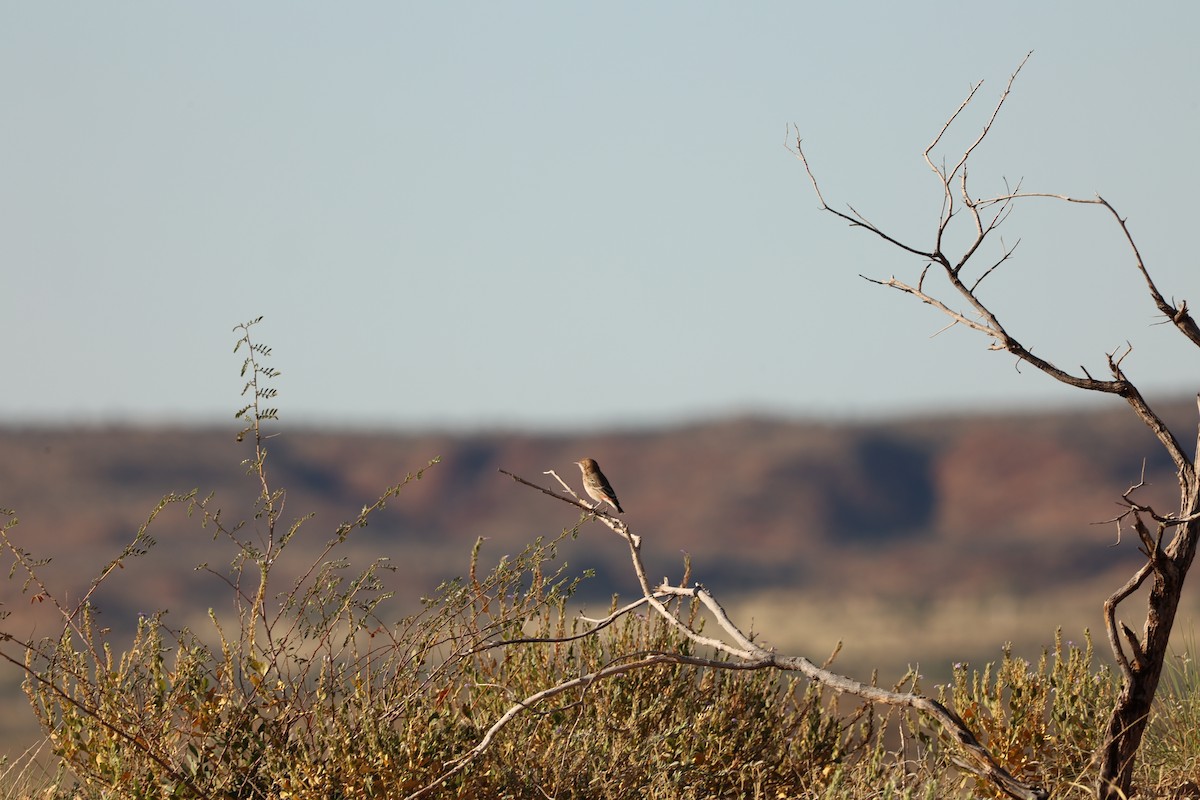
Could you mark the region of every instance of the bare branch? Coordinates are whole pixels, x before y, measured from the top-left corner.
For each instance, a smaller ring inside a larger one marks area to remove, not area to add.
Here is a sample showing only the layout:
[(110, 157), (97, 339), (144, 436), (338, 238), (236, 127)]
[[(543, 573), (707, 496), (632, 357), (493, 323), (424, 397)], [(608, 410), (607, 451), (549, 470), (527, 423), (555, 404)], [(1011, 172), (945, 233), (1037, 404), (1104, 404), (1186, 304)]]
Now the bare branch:
[[(941, 142), (949, 129), (973, 100), (983, 82), (978, 82), (972, 86), (966, 98), (947, 120), (923, 153), (924, 161), (938, 177), (943, 189), (942, 211), (936, 233), (936, 251), (941, 252), (944, 235), (954, 215), (954, 196), (952, 185), (956, 174), (961, 173), (961, 188), (965, 203), (970, 207), (980, 233), (971, 252), (981, 244), (986, 235), (982, 230), (977, 211), (970, 202), (966, 186), (967, 174), (966, 166), (970, 156), (987, 136), (1010, 93), (1016, 77), (1032, 55), (1031, 50), (1010, 76), (1007, 84), (990, 117), (977, 138), (963, 153), (960, 159), (952, 169), (947, 170), (944, 160), (940, 168), (935, 166), (930, 156), (931, 151)], [(964, 257), (960, 267), (970, 255)]]
[(1111, 649), (1126, 682), (1130, 682), (1133, 678), (1132, 669), (1119, 640), (1115, 615), (1117, 606), (1139, 588), (1152, 571), (1152, 564), (1148, 561), (1119, 589), (1106, 600), (1103, 607), (1105, 622)]
[(1117, 383), (1121, 385), (1122, 391), (1117, 392), (1133, 409), (1135, 413), (1154, 434), (1168, 454), (1175, 465), (1181, 490), (1185, 490), (1195, 482), (1195, 473), (1192, 459), (1187, 455), (1174, 435), (1159, 416), (1149, 405), (1136, 386), (1125, 379), (1118, 362), (1114, 374), (1118, 379)]
[(688, 657), (672, 654), (654, 654), (646, 657), (608, 666), (604, 668), (558, 684), (531, 695), (513, 704), (493, 723), (474, 747), (462, 756), (448, 763), (445, 770), (439, 776), (416, 791), (407, 795), (405, 800), (415, 800), (426, 795), (472, 763), (490, 747), (500, 731), (522, 713), (543, 701), (575, 688), (585, 689), (597, 681), (639, 669), (665, 663), (686, 663)]
[[(990, 117), (977, 138), (964, 152), (960, 160), (950, 174), (951, 178), (959, 169), (964, 167), (970, 156), (989, 134), (1000, 112), (1011, 92), (1015, 80), (1033, 53), (1032, 49), (1026, 55), (1011, 75), (1000, 98), (994, 107)], [(945, 128), (939, 136), (939, 140), (944, 133)], [(961, 108), (955, 115), (961, 112)]]
[(1186, 301), (1182, 301), (1178, 308), (1166, 300), (1151, 277), (1138, 248), (1128, 227), (1126, 219), (1122, 218), (1111, 204), (1099, 195), (1095, 201), (1108, 210), (1117, 221), (1136, 260), (1136, 267), (1143, 277), (1153, 300), (1160, 312), (1176, 326), (1194, 344), (1200, 347), (1200, 329), (1188, 311)]
[(586, 503), (580, 499), (560, 477), (551, 470), (546, 474), (553, 474), (572, 496), (568, 497), (533, 483), (503, 469), (496, 470), (518, 482), (568, 504), (577, 507), (600, 520), (615, 533), (628, 541), (632, 546), (640, 548), (640, 539), (629, 532), (628, 527), (623, 521), (609, 513)]
[(1003, 249), (1002, 256), (982, 273), (969, 288), (970, 293), (974, 293), (982, 282), (988, 276), (1003, 263), (1009, 260), (1016, 248), (1020, 243), (1019, 239), (1011, 248)]
[(955, 321), (1001, 342), (1005, 336), (1003, 332), (996, 330), (983, 323), (978, 322), (951, 308), (940, 300), (928, 294), (918, 287), (909, 285), (893, 277), (882, 281), (862, 276), (868, 281), (912, 295), (924, 303), (934, 307)]
[(1143, 648), (1136, 635), (1128, 625), (1121, 623), (1121, 630), (1129, 645), (1131, 656), (1133, 661), (1139, 669), (1144, 669), (1146, 661)]
[(972, 85), (967, 96), (950, 116), (934, 138), (926, 148), (923, 153), (926, 162), (935, 173), (945, 181), (948, 177), (944, 166), (939, 170), (931, 161), (929, 155), (942, 139), (953, 124), (966, 108), (970, 105), (978, 91), (983, 86), (983, 80)]
[[(674, 586), (665, 580), (653, 590), (646, 579), (640, 552), (640, 539), (629, 531), (622, 521), (605, 515), (596, 515), (597, 520), (622, 534), (629, 544), (633, 566), (644, 596), (596, 621), (599, 627), (642, 605), (649, 605), (670, 625), (694, 642), (724, 654), (733, 660), (705, 658), (673, 653), (642, 654), (630, 661), (614, 664), (538, 692), (516, 703), (497, 719), (474, 748), (459, 759), (447, 765), (447, 770), (430, 785), (409, 796), (416, 799), (462, 769), (490, 747), (498, 731), (523, 712), (544, 700), (574, 688), (585, 688), (597, 681), (626, 672), (665, 663), (685, 664), (714, 669), (754, 670), (767, 668), (799, 672), (837, 692), (852, 694), (871, 702), (911, 708), (934, 720), (958, 745), (970, 760), (964, 767), (991, 781), (1009, 795), (1022, 800), (1045, 800), (1049, 795), (1044, 789), (1018, 781), (995, 761), (956, 714), (937, 701), (919, 694), (885, 690), (832, 672), (803, 657), (786, 657), (756, 643), (737, 626), (714, 596), (702, 585)], [(735, 644), (704, 636), (668, 608), (665, 598), (695, 599), (704, 606)], [(500, 469), (520, 483), (574, 505), (572, 501)]]
[(794, 148), (788, 148), (803, 164), (823, 210), (828, 212), (847, 222), (853, 227), (861, 227), (900, 249), (929, 260), (937, 260), (934, 254), (906, 244), (893, 238), (869, 222), (851, 207), (852, 216), (829, 206), (822, 195), (817, 181), (809, 163), (802, 149), (801, 139), (797, 136)]
[[(967, 98), (943, 125), (921, 156), (941, 182), (943, 194), (935, 236), (935, 249), (930, 253), (899, 245), (900, 249), (927, 260), (916, 287), (895, 278), (870, 281), (911, 295), (950, 318), (950, 326), (961, 324), (990, 338), (990, 349), (1009, 351), (1020, 362), (1027, 362), (1052, 379), (1083, 390), (1117, 395), (1125, 400), (1139, 419), (1151, 430), (1175, 466), (1180, 492), (1179, 513), (1161, 515), (1130, 499), (1134, 486), (1123, 496), (1129, 510), (1115, 518), (1120, 543), (1122, 522), (1130, 513), (1147, 561), (1104, 605), (1104, 617), (1112, 650), (1126, 683), (1114, 705), (1100, 750), (1098, 794), (1103, 800), (1115, 800), (1129, 796), (1135, 757), (1145, 731), (1150, 707), (1159, 682), (1184, 579), (1200, 544), (1200, 480), (1193, 460), (1123, 370), (1123, 363), (1133, 350), (1129, 344), (1106, 355), (1111, 380), (1097, 379), (1082, 365), (1076, 375), (1041, 357), (1007, 331), (978, 293), (982, 282), (1013, 255), (1001, 242), (1001, 256), (972, 281), (965, 281), (963, 272), (995, 230), (1009, 218), (1017, 202), (1038, 198), (1105, 208), (1117, 222), (1157, 310), (1190, 341), (1200, 347), (1200, 329), (1182, 299), (1177, 305), (1167, 300), (1153, 280), (1125, 219), (1101, 196), (1085, 199), (1059, 194), (1022, 191), (1020, 182), (998, 195), (973, 200), (968, 189), (969, 160), (989, 134), (1024, 64), (1028, 61), (1028, 54), (1012, 75), (981, 132), (952, 166), (936, 165), (932, 153), (977, 94), (980, 84), (972, 86)], [(1145, 630), (1140, 640), (1128, 626), (1116, 623), (1116, 608), (1153, 574), (1155, 585), (1149, 596)], [(956, 190), (974, 225), (974, 236), (955, 259), (943, 250), (948, 227), (955, 214)], [(937, 265), (948, 283), (943, 297), (925, 285), (929, 266)], [(898, 243), (897, 237), (860, 220), (856, 224), (888, 242)], [(1157, 521), (1158, 531), (1152, 535), (1142, 518), (1143, 512)], [(1171, 541), (1163, 547), (1163, 536), (1172, 530)], [(1196, 448), (1200, 453), (1200, 429), (1198, 425)], [(805, 160), (810, 180), (813, 172)]]
[[(661, 594), (669, 594), (681, 597), (690, 597), (698, 599), (710, 611), (717, 622), (737, 643), (742, 649), (739, 654), (742, 658), (753, 658), (755, 653), (761, 653), (762, 649), (740, 630), (732, 621), (725, 610), (711, 593), (701, 584), (691, 588), (685, 587), (674, 587), (664, 583), (657, 588)], [(696, 632), (689, 628), (686, 635), (699, 644), (704, 644), (703, 637), (697, 638)], [(723, 649), (732, 654), (737, 653), (726, 645)]]

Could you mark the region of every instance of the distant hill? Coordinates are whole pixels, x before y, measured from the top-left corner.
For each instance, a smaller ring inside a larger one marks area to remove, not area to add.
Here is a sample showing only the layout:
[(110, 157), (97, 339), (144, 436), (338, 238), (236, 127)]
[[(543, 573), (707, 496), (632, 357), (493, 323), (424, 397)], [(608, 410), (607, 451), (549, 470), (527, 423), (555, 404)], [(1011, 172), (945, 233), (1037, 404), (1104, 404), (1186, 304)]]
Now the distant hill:
[[(679, 577), (684, 551), (692, 556), (694, 577), (750, 615), (764, 637), (803, 654), (823, 658), (835, 638), (844, 638), (855, 668), (935, 662), (944, 658), (997, 656), (1004, 641), (1031, 627), (1032, 642), (1050, 643), (1055, 623), (1099, 630), (1099, 603), (1140, 564), (1133, 535), (1118, 541), (1114, 518), (1121, 493), (1145, 474), (1144, 499), (1172, 509), (1173, 470), (1154, 440), (1124, 406), (1114, 402), (1109, 410), (927, 417), (842, 425), (748, 417), (664, 429), (570, 436), (511, 433), (439, 434), (332, 432), (279, 425), (269, 441), (268, 469), (276, 486), (287, 488), (286, 519), (314, 513), (297, 538), (296, 564), (389, 485), (440, 455), (441, 461), (351, 538), (347, 552), (360, 564), (381, 553), (394, 559), (396, 589), (411, 608), (442, 579), (465, 573), (471, 546), (482, 535), (485, 566), (540, 536), (553, 536), (579, 519), (573, 510), (499, 474), (499, 467), (552, 488), (551, 468), (578, 488), (577, 458), (596, 457), (619, 494), (629, 523), (641, 535), (650, 575)], [(234, 431), (157, 428), (0, 428), (0, 506), (16, 510), (22, 522), (12, 533), (30, 552), (53, 557), (45, 576), (77, 598), (97, 570), (120, 550), (166, 492), (213, 492), (227, 522), (253, 518), (256, 487), (241, 465), (251, 449), (234, 441)], [(205, 561), (221, 568), (233, 553), (179, 509), (171, 509), (151, 529), (159, 544), (142, 562), (132, 562), (97, 599), (107, 623), (120, 629), (144, 613), (167, 607), (174, 625), (206, 626), (206, 608), (226, 602), (223, 585), (193, 567)], [(611, 593), (632, 594), (635, 586), (621, 542), (594, 524), (561, 550), (572, 570), (597, 569), (581, 599), (605, 605)], [(36, 616), (11, 580), (0, 587), (8, 631), (52, 634), (54, 620)], [(1165, 406), (1180, 441), (1194, 441), (1195, 405), (1190, 401)], [(1013, 617), (1010, 628), (987, 627), (1000, 611)], [(910, 622), (871, 626), (902, 611)], [(1126, 617), (1140, 624), (1137, 605)]]

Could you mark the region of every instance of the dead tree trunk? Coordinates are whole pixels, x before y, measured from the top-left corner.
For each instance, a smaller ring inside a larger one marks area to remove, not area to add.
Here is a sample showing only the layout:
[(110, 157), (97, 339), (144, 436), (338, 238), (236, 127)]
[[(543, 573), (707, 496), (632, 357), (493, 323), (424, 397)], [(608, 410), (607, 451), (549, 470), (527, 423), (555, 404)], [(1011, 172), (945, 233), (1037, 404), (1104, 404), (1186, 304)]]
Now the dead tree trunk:
[[(1098, 795), (1104, 800), (1124, 800), (1130, 793), (1136, 754), (1145, 731), (1161, 675), (1185, 576), (1194, 557), (1200, 526), (1197, 522), (1197, 487), (1194, 477), (1185, 491), (1179, 517), (1192, 520), (1178, 526), (1179, 530), (1166, 548), (1152, 550), (1147, 563), (1149, 570), (1142, 569), (1127, 586), (1129, 590), (1115, 593), (1105, 605), (1105, 614), (1112, 646), (1122, 672), (1124, 682), (1107, 726), (1101, 753)], [(1145, 628), (1141, 642), (1126, 625), (1121, 627), (1130, 651), (1128, 657), (1118, 638), (1115, 617), (1116, 604), (1140, 584), (1146, 574), (1152, 577)], [(1159, 522), (1160, 531), (1154, 546), (1160, 541), (1164, 523)], [(1146, 531), (1140, 518), (1134, 524)]]
[[(1122, 370), (1121, 363), (1132, 348), (1107, 354), (1107, 366), (1112, 379), (1096, 379), (1081, 367), (1079, 373), (1070, 372), (1039, 356), (1009, 334), (979, 293), (980, 284), (1012, 256), (1013, 248), (1001, 245), (994, 259), (981, 255), (991, 234), (1002, 224), (1016, 203), (1032, 198), (1050, 198), (1069, 203), (1099, 206), (1107, 210), (1120, 228), (1155, 308), (1183, 335), (1200, 348), (1200, 330), (1188, 311), (1187, 302), (1169, 303), (1156, 286), (1124, 220), (1103, 197), (1083, 199), (1054, 194), (1012, 191), (986, 198), (971, 197), (967, 187), (967, 161), (987, 136), (1024, 62), (1012, 76), (981, 133), (954, 164), (930, 156), (981, 86), (977, 84), (924, 151), (925, 164), (937, 175), (944, 195), (932, 249), (913, 246), (875, 226), (851, 206), (846, 213), (828, 206), (797, 138), (794, 153), (803, 162), (822, 209), (926, 262), (914, 284), (895, 279), (869, 281), (910, 295), (944, 313), (954, 325), (962, 325), (992, 338), (992, 350), (1004, 350), (1058, 381), (1081, 389), (1123, 397), (1142, 422), (1152, 431), (1176, 467), (1180, 491), (1178, 511), (1162, 512), (1137, 501), (1135, 494), (1141, 483), (1128, 490), (1122, 498), (1128, 509), (1116, 520), (1137, 532), (1147, 562), (1103, 606), (1109, 641), (1123, 681), (1100, 747), (1096, 792), (1101, 800), (1125, 800), (1131, 793), (1135, 759), (1149, 720), (1184, 582), (1200, 537), (1200, 490), (1194, 461)], [(1117, 606), (1147, 581), (1151, 580), (1146, 619), (1141, 637), (1116, 617)], [(971, 221), (975, 237), (954, 257), (943, 250), (947, 230), (956, 215)], [(945, 280), (942, 295), (925, 285), (931, 271)], [(976, 268), (974, 261), (983, 259), (987, 262)]]

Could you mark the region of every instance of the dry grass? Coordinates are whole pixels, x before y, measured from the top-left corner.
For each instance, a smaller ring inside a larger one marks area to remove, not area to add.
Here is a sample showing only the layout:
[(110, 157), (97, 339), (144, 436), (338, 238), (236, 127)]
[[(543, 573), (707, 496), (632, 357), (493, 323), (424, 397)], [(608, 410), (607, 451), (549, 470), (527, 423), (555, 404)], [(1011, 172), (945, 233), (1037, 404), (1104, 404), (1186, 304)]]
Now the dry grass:
[[(842, 643), (836, 662), (844, 673), (861, 678), (877, 670), (884, 682), (902, 677), (909, 668), (918, 668), (928, 683), (947, 683), (954, 663), (981, 664), (996, 657), (998, 648), (1006, 644), (1015, 655), (1035, 661), (1058, 629), (1068, 632), (1068, 637), (1082, 642), (1086, 630), (1102, 631), (1101, 603), (1124, 580), (1107, 576), (1082, 584), (1046, 589), (1033, 594), (995, 593), (983, 597), (931, 595), (918, 601), (906, 596), (859, 593), (830, 594), (824, 591), (789, 591), (775, 589), (723, 598), (736, 618), (750, 623), (773, 646), (783, 652), (801, 654), (820, 660)], [(1200, 618), (1200, 594), (1187, 593), (1178, 611), (1181, 625)], [(1138, 593), (1125, 602), (1126, 619), (1135, 626), (1145, 607), (1143, 593)], [(1175, 635), (1177, 650), (1190, 650), (1187, 632)], [(1107, 648), (1102, 646), (1099, 658), (1107, 662)]]

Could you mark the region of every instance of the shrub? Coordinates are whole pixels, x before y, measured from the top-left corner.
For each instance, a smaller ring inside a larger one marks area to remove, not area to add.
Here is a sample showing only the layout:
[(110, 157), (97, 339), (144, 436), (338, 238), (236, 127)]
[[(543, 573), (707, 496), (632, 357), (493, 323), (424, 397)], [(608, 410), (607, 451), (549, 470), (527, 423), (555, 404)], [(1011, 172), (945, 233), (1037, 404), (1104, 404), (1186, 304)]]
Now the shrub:
[[(658, 664), (577, 685), (540, 704), (524, 700), (579, 677), (656, 652), (692, 655), (696, 645), (655, 613), (627, 613), (597, 630), (571, 609), (571, 598), (582, 579), (556, 564), (559, 545), (588, 519), (483, 570), (480, 539), (470, 555), (466, 577), (444, 583), (412, 613), (393, 620), (389, 562), (381, 557), (357, 569), (341, 556), (343, 544), (425, 470), (408, 475), (345, 523), (291, 573), (280, 566), (309, 517), (283, 523), (286, 492), (271, 483), (264, 425), (275, 418), (268, 349), (249, 337), (254, 321), (240, 327), (249, 402), (239, 413), (252, 454), (244, 463), (259, 495), (243, 521), (230, 525), (212, 496), (167, 495), (123, 551), (101, 569), (81, 602), (70, 606), (39, 579), (40, 561), (13, 542), (14, 514), (0, 528), (0, 543), (12, 558), (10, 578), (21, 579), (34, 598), (56, 605), (63, 622), (61, 634), (21, 645), (24, 657), (0, 656), (24, 668), (26, 694), (62, 766), (79, 784), (60, 774), (38, 796), (229, 798), (392, 798), (425, 791), (434, 797), (679, 798), (727, 797), (912, 798), (995, 796), (993, 787), (954, 769), (955, 752), (910, 711), (861, 704), (843, 710), (844, 700), (821, 686), (767, 669)], [(1109, 670), (1094, 665), (1090, 637), (1082, 650), (1059, 637), (1035, 666), (1004, 651), (1002, 660), (975, 672), (960, 664), (942, 695), (1013, 774), (1053, 787), (1060, 796), (1082, 790), (1115, 688)], [(130, 567), (156, 544), (149, 533), (162, 511), (180, 506), (228, 550), (225, 566), (199, 566), (229, 591), (228, 612), (209, 611), (210, 630), (171, 629), (162, 612), (140, 616), (127, 644), (98, 623), (91, 597), (117, 570)], [(1181, 661), (1155, 730), (1161, 769), (1147, 783), (1180, 786), (1195, 765), (1197, 719), (1194, 669)], [(519, 711), (469, 768), (447, 775), (447, 765), (472, 752), (504, 714)], [(697, 602), (676, 598), (672, 610), (693, 625), (700, 625)]]

